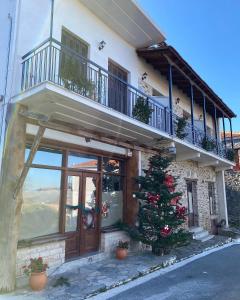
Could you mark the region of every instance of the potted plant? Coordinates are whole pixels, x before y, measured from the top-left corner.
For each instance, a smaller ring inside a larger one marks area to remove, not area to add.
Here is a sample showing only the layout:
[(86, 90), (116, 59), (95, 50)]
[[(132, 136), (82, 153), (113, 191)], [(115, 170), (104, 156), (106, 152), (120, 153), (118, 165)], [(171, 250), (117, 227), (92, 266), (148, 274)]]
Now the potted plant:
[(235, 157), (235, 153), (234, 149), (232, 149), (228, 148), (226, 151), (226, 158), (231, 161), (234, 161)]
[(30, 260), (30, 264), (26, 266), (23, 267), (24, 273), (25, 274), (29, 276), (29, 284), (32, 289), (32, 290), (37, 291), (44, 289), (47, 283), (47, 276), (46, 271), (48, 267), (48, 264), (43, 262), (42, 256), (37, 258), (31, 258)]
[(185, 117), (178, 117), (176, 121), (176, 136), (181, 139), (183, 139), (187, 136), (187, 132), (186, 134), (185, 130), (187, 123), (187, 118)]
[(146, 124), (150, 123), (149, 122), (150, 117), (153, 111), (153, 109), (149, 107), (149, 103), (148, 100), (141, 96), (138, 96), (136, 102), (136, 103), (133, 109), (132, 114), (134, 118)]
[(116, 258), (121, 260), (126, 258), (128, 253), (129, 243), (128, 241), (123, 242), (125, 241), (120, 240), (118, 243), (117, 247), (116, 248)]
[(216, 146), (214, 141), (210, 140), (206, 135), (205, 137), (203, 137), (202, 141), (202, 145), (203, 149), (207, 150), (208, 151), (212, 151), (214, 150)]

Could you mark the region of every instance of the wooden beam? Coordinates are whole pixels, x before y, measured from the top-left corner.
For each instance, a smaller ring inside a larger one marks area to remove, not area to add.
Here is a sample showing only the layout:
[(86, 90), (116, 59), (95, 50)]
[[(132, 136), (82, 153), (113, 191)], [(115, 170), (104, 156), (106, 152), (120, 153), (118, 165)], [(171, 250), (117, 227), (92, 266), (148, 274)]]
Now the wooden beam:
[(201, 156), (202, 155), (198, 152), (183, 152), (185, 153), (177, 154), (176, 159), (176, 161), (180, 161), (193, 160), (197, 158), (200, 158)]
[(13, 195), (14, 199), (16, 199), (18, 195), (18, 194), (21, 189), (23, 185), (27, 175), (30, 167), (32, 163), (39, 146), (45, 131), (45, 127), (40, 126), (34, 140), (27, 160), (24, 165), (24, 167), (20, 176), (17, 182), (15, 190)]
[(210, 161), (206, 161), (202, 163), (198, 163), (199, 168), (200, 167), (215, 166), (219, 164), (219, 160), (208, 160)]
[(42, 126), (46, 128), (47, 129), (49, 129), (62, 132), (69, 134), (74, 135), (85, 138), (89, 138), (93, 140), (105, 143), (112, 145), (130, 149), (132, 150), (136, 150), (143, 151), (147, 153), (153, 154), (153, 155), (158, 153), (159, 149), (154, 147), (150, 148), (146, 146), (144, 147), (143, 145), (129, 142), (127, 142), (120, 140), (116, 140), (116, 138), (112, 137), (107, 137), (102, 134), (98, 132), (93, 132), (80, 129), (48, 121), (45, 120), (47, 120), (47, 116), (33, 114), (29, 113), (30, 114), (21, 114), (27, 118), (27, 122), (34, 125), (38, 126)]

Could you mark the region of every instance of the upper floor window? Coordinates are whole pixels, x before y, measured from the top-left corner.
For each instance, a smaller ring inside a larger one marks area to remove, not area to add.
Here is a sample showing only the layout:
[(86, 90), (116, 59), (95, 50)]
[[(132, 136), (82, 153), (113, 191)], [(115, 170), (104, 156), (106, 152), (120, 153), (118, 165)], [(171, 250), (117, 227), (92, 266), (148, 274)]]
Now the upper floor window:
[(63, 29), (62, 32), (62, 38), (61, 40), (63, 45), (68, 47), (72, 50), (84, 57), (87, 58), (88, 56), (88, 44), (76, 36), (65, 29)]

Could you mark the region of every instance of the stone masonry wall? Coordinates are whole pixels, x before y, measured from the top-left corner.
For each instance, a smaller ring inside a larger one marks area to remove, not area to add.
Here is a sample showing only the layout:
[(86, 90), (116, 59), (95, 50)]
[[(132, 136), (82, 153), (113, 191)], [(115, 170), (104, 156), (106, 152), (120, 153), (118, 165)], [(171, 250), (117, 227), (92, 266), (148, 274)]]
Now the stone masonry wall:
[(31, 258), (36, 258), (40, 256), (44, 259), (43, 260), (47, 262), (49, 266), (49, 269), (55, 268), (64, 263), (65, 259), (65, 241), (55, 241), (53, 242), (49, 242), (44, 244), (38, 245), (29, 246), (25, 248), (19, 248), (17, 252), (17, 264), (16, 269), (17, 267), (16, 273), (17, 277), (19, 277), (23, 276), (23, 271), (22, 267), (29, 264), (30, 257)]
[[(199, 226), (201, 226), (205, 229), (210, 231), (211, 229), (210, 209), (209, 205), (208, 190), (208, 182), (216, 182), (216, 175), (214, 169), (210, 167), (206, 167), (202, 168), (198, 167), (197, 162), (190, 161), (178, 162), (173, 161), (169, 168), (172, 175), (178, 177), (177, 182), (178, 184), (176, 190), (183, 193), (182, 200), (183, 205), (188, 206), (187, 197), (187, 190), (186, 179), (192, 180), (196, 180), (197, 205)], [(142, 169), (148, 169), (148, 159), (151, 155), (142, 152), (141, 157), (141, 161)], [(216, 203), (217, 201), (217, 194), (216, 197)]]
[(229, 225), (235, 227), (240, 227), (240, 200), (239, 202), (240, 196), (240, 171), (238, 170), (227, 170), (229, 171), (225, 171), (226, 195), (229, 223)]

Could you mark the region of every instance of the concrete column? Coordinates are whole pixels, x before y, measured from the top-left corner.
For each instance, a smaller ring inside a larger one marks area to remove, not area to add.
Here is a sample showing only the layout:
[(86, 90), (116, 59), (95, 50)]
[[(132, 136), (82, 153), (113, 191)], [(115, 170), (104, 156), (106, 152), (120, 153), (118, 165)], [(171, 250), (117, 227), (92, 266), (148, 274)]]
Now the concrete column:
[(224, 171), (218, 171), (220, 172), (216, 172), (216, 188), (218, 200), (218, 217), (220, 222), (222, 219), (226, 220), (226, 228), (228, 228), (229, 227), (228, 220), (227, 204), (226, 199), (225, 180), (224, 175)]

